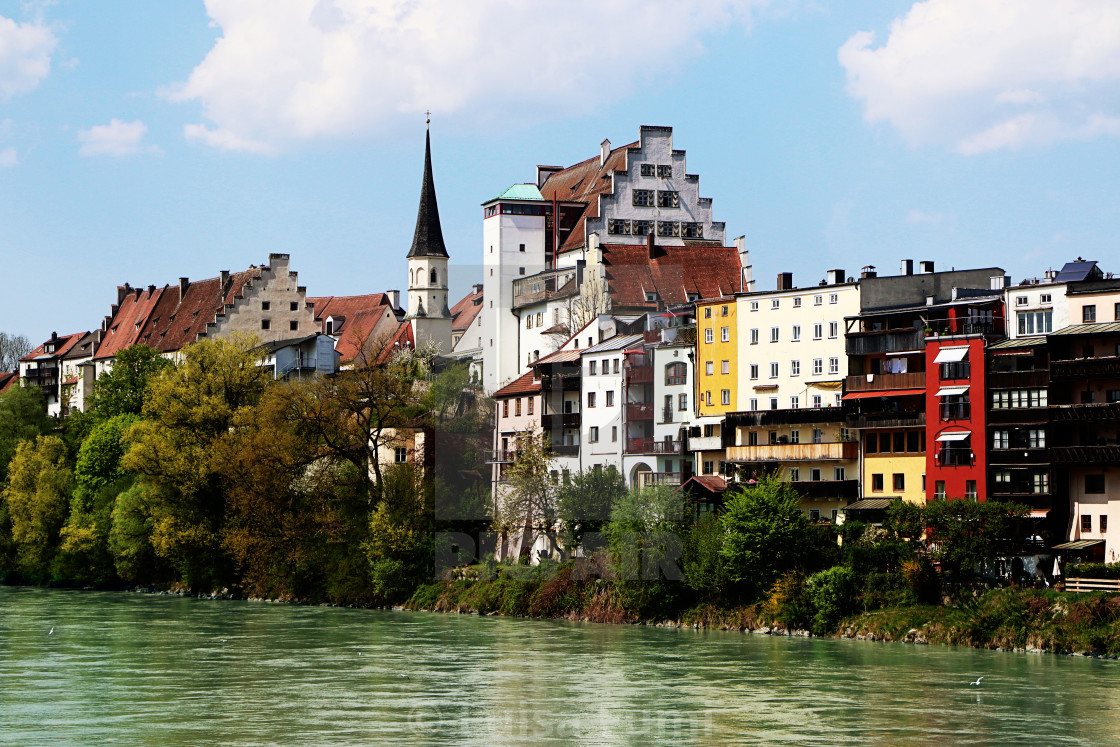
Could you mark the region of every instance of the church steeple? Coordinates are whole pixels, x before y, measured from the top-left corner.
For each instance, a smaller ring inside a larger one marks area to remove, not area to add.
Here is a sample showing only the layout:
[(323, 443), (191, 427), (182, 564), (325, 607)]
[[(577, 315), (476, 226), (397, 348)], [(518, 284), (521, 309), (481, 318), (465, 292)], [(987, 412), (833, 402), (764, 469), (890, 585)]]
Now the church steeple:
[(411, 258), (425, 256), (448, 257), (441, 228), (431, 162), (430, 131), (426, 131), (424, 171), (421, 194), (416, 226), (412, 245), (407, 257)]

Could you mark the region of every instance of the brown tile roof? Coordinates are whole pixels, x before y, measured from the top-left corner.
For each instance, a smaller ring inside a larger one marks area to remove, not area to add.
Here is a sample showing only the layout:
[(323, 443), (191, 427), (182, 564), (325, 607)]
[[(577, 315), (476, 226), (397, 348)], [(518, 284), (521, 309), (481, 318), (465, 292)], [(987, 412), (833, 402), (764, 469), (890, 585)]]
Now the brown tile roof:
[[(612, 187), (610, 172), (627, 170), (627, 149), (640, 145), (636, 141), (610, 151), (604, 163), (600, 166), (600, 156), (596, 156), (557, 172), (550, 174), (540, 191), (544, 199), (565, 202), (586, 202), (586, 209), (573, 208), (578, 214), (578, 218), (570, 232), (557, 249), (561, 253), (582, 247), (585, 242), (585, 226), (587, 218), (600, 216), (598, 195), (609, 194)], [(561, 220), (562, 227), (568, 222)]]
[(397, 327), (378, 357), (377, 363), (387, 363), (399, 348), (410, 348), (415, 349), (415, 341), (413, 333), (412, 325), (410, 321), (402, 321), (396, 323)]
[(0, 395), (5, 393), (14, 386), (19, 379), (18, 372), (6, 372), (4, 373), (0, 373)]
[(97, 359), (110, 358), (134, 344), (143, 344), (165, 353), (176, 351), (197, 340), (211, 322), (241, 295), (246, 285), (260, 278), (264, 268), (254, 266), (247, 270), (230, 274), (223, 287), (221, 277), (210, 278), (188, 282), (182, 293), (179, 285), (166, 285), (161, 288), (136, 289), (126, 286), (118, 288), (121, 300), (104, 333), (102, 341), (95, 355)]
[(397, 333), (398, 322), (387, 294), (374, 293), (357, 296), (336, 297), (332, 296), (310, 298), (306, 300), (314, 304), (315, 318), (322, 332), (326, 332), (325, 324), (328, 317), (334, 318), (332, 333), (337, 339), (336, 350), (340, 353), (342, 362), (352, 361), (366, 340)]
[[(90, 334), (87, 330), (83, 332), (73, 333), (66, 335), (60, 335), (55, 338), (45, 341), (28, 354), (21, 358), (21, 361), (28, 361), (45, 356), (49, 356), (53, 358), (62, 358), (86, 336)], [(54, 342), (56, 350), (52, 353), (45, 353), (46, 346)]]
[(483, 292), (480, 286), (477, 291), (473, 288), (470, 292), (450, 309), (453, 321), (452, 326), (452, 332), (465, 332), (473, 322), (483, 307)]
[(741, 291), (741, 260), (736, 248), (706, 245), (666, 246), (655, 246), (654, 259), (650, 259), (648, 245), (603, 244), (601, 248), (612, 301), (612, 308), (641, 310), (658, 308), (658, 302), (646, 302), (645, 293), (649, 291), (657, 292), (661, 304), (687, 303), (689, 294), (695, 294), (700, 298), (713, 298)]
[(541, 384), (539, 380), (534, 380), (534, 373), (530, 371), (494, 393), (495, 398), (528, 394), (534, 394), (540, 392), (541, 388)]

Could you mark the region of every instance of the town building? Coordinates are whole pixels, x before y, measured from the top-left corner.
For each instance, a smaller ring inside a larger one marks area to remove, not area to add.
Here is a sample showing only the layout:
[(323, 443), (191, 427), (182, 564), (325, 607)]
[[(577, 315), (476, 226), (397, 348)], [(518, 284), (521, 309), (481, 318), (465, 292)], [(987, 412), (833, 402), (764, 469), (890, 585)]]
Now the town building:
[(38, 387), (43, 394), (47, 407), (47, 414), (52, 417), (58, 417), (64, 414), (64, 405), (61, 387), (64, 357), (81, 344), (91, 333), (79, 332), (60, 336), (56, 333), (25, 356), (20, 359), (18, 372), (21, 387)]

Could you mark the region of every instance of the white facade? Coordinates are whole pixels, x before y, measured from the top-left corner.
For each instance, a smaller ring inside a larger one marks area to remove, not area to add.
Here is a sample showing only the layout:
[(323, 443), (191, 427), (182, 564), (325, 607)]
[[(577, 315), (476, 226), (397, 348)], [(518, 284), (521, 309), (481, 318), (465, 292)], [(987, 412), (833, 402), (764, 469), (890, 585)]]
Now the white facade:
[(1036, 283), (1008, 287), (1005, 291), (1005, 307), (1007, 316), (1006, 333), (1012, 339), (1042, 335), (1061, 329), (1070, 324), (1069, 305), (1066, 300), (1067, 283)]
[(413, 327), (413, 337), (417, 348), (430, 340), (438, 344), (441, 355), (448, 355), (452, 350), (452, 321), (448, 305), (448, 258), (443, 256), (423, 255), (408, 258), (409, 284), (407, 295), (408, 318)]
[(678, 473), (683, 471), (683, 463), (689, 457), (681, 451), (682, 440), (681, 432), (693, 423), (692, 403), (693, 393), (692, 364), (687, 356), (693, 347), (671, 344), (658, 345), (651, 350), (653, 367), (654, 439), (656, 443), (673, 445), (660, 447), (664, 452), (656, 455), (656, 472), (667, 473)]
[(623, 473), (622, 451), (625, 437), (624, 410), (625, 399), (622, 346), (623, 339), (633, 341), (633, 335), (625, 338), (617, 338), (586, 349), (581, 355), (581, 414), (581, 465), (584, 470), (611, 465)]

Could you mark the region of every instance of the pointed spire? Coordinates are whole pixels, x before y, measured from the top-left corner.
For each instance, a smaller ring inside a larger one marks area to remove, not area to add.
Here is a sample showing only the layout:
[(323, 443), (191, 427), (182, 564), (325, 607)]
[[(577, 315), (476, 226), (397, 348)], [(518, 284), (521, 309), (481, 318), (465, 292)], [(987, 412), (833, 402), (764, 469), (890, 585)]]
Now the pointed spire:
[(426, 256), (448, 257), (442, 233), (431, 165), (430, 130), (426, 135), (424, 173), (418, 215), (412, 246), (407, 256), (408, 258)]

